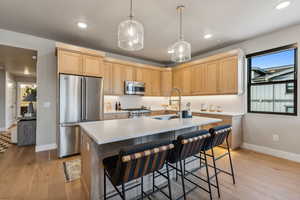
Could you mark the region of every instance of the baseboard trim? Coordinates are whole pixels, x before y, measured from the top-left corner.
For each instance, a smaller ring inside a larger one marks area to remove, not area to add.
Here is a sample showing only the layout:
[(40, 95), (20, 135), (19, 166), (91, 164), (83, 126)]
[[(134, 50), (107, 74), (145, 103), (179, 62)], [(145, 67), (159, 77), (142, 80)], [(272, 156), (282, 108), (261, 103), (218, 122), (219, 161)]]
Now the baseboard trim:
[(57, 148), (57, 146), (54, 142), (53, 144), (41, 145), (36, 146), (35, 149), (36, 152), (40, 152), (45, 151), (52, 150)]
[(281, 158), (300, 163), (300, 154), (297, 154), (289, 152), (278, 150), (267, 147), (251, 144), (247, 143), (243, 143), (242, 146), (242, 148), (254, 151), (265, 154)]

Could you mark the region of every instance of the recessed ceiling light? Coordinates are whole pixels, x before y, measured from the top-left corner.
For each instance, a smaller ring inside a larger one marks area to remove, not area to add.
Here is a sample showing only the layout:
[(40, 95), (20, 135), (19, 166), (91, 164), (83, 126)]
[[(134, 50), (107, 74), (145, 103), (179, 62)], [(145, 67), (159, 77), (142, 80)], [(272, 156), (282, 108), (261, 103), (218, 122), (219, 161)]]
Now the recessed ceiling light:
[(205, 40), (206, 39), (208, 39), (212, 38), (212, 34), (208, 34), (204, 35)]
[(78, 21), (77, 26), (82, 29), (86, 29), (87, 28), (87, 24), (83, 22), (79, 22)]
[(290, 1), (284, 1), (280, 2), (278, 5), (277, 3), (276, 9), (279, 10), (283, 9), (288, 7), (291, 3)]

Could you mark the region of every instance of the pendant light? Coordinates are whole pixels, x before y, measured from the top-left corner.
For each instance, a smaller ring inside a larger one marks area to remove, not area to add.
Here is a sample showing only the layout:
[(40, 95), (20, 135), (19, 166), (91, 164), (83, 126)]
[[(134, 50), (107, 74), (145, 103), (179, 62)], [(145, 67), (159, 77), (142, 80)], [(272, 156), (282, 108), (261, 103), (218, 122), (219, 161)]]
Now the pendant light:
[(189, 42), (184, 41), (184, 39), (182, 31), (182, 12), (185, 7), (184, 5), (181, 5), (177, 7), (177, 9), (179, 16), (179, 37), (178, 41), (169, 48), (169, 52), (171, 53), (171, 60), (178, 63), (185, 62), (191, 60), (191, 46)]
[(143, 25), (139, 22), (135, 20), (133, 20), (134, 15), (133, 14), (133, 7), (132, 0), (130, 0), (130, 12), (129, 19), (124, 21), (119, 24), (118, 31), (118, 46), (122, 49), (130, 51), (135, 51), (143, 49), (144, 43), (144, 30)]

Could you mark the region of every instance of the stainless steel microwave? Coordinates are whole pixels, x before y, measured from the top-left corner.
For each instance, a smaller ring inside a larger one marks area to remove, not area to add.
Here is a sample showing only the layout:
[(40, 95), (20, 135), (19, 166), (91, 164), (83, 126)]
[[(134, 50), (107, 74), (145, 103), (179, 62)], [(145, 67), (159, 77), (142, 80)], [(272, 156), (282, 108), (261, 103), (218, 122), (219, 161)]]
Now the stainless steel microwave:
[(145, 83), (141, 82), (131, 81), (125, 81), (125, 94), (128, 95), (144, 95), (145, 93)]

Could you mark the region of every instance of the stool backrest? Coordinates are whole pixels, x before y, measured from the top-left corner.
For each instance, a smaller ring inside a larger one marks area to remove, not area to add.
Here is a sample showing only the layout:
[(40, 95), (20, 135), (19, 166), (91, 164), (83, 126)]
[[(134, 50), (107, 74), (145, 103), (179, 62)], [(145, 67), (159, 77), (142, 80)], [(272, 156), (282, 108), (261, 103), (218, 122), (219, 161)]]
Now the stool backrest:
[(218, 126), (210, 129), (209, 131), (212, 135), (211, 141), (210, 142), (210, 146), (213, 147), (218, 146), (224, 143), (224, 142), (228, 137), (232, 129), (232, 126), (230, 125), (221, 125), (223, 126)]
[(116, 170), (118, 170), (115, 177), (111, 177), (115, 183), (120, 182), (126, 183), (127, 182), (138, 178), (146, 175), (154, 171), (161, 169), (169, 155), (170, 150), (175, 146), (169, 141), (162, 141), (158, 142), (154, 142), (143, 144), (121, 149), (119, 154), (119, 158), (117, 163)]
[(185, 134), (178, 136), (178, 137), (176, 141), (174, 141), (175, 147), (172, 151), (172, 153), (170, 157), (169, 162), (174, 163), (180, 160), (183, 160), (191, 156), (198, 154), (205, 145), (207, 141), (211, 136), (209, 132), (205, 130), (200, 130), (202, 131), (197, 131)]

